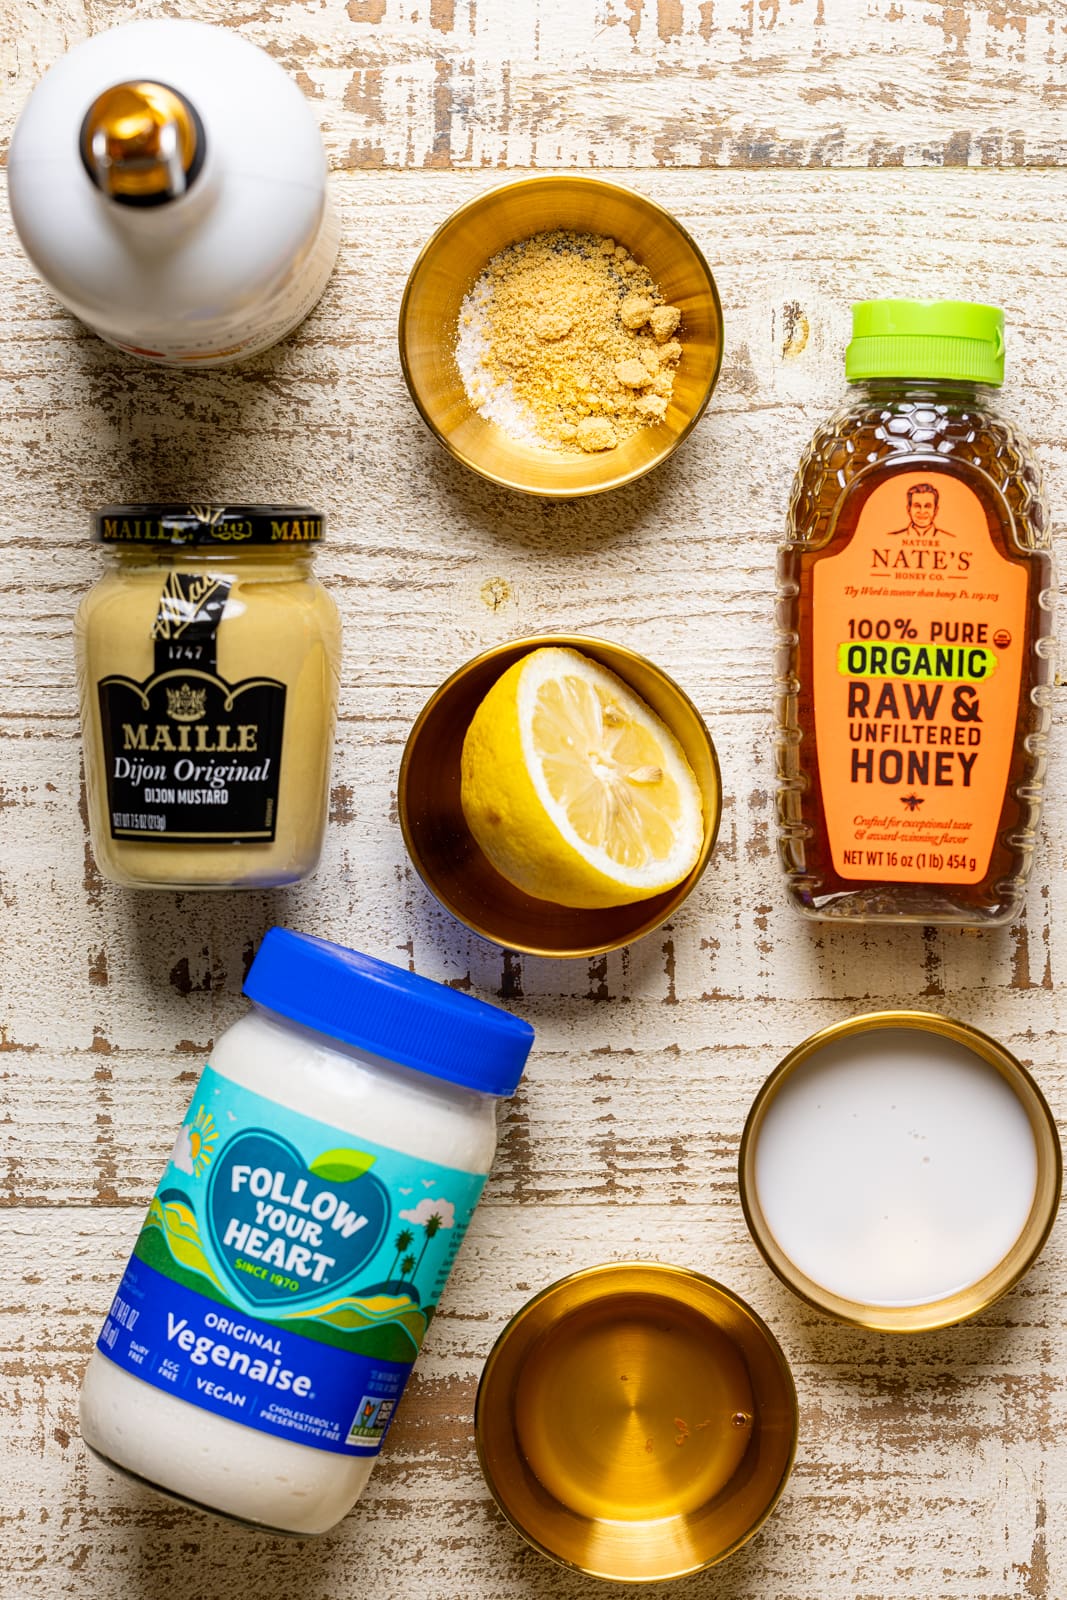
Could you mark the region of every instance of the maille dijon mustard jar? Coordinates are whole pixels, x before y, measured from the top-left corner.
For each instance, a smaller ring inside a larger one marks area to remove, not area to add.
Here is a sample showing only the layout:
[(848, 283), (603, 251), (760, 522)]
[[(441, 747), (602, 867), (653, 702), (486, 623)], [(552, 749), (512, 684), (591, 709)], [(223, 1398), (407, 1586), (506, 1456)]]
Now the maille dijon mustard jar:
[(232, 30), (187, 20), (153, 18), (106, 30), (79, 44), (52, 66), (31, 95), (16, 124), (7, 161), (11, 210), (22, 245), (42, 278), (63, 304), (104, 339), (139, 357), (172, 365), (213, 366), (248, 357), (284, 338), (318, 302), (334, 265), (339, 239), (336, 215), (327, 195), (325, 155), (317, 122), (297, 83), (266, 53)]
[(106, 550), (107, 569), (79, 606), (75, 627), (90, 828), (95, 859), (103, 875), (127, 887), (183, 889), (280, 886), (304, 879), (317, 865), (325, 829), (340, 660), (340, 624), (336, 604), (312, 573), (312, 556), (323, 535), (323, 517), (307, 507), (134, 505), (105, 508), (94, 518), (94, 537)]
[(999, 925), (1019, 915), (1030, 870), (1044, 786), (1052, 675), (1052, 564), (1048, 518), (1038, 466), (1023, 436), (994, 407), (992, 390), (1004, 380), (1004, 313), (995, 307), (955, 301), (880, 300), (857, 304), (845, 366), (854, 397), (817, 432), (797, 471), (779, 570), (778, 780), (780, 850), (794, 904), (813, 918)]

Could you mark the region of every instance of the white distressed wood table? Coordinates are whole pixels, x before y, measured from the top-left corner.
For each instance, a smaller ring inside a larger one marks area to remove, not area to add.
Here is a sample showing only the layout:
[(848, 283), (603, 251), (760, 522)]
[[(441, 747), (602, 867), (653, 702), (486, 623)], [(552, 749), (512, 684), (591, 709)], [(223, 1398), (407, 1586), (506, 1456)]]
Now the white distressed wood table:
[[(135, 16), (184, 14), (238, 28), (296, 75), (321, 117), (346, 226), (339, 269), (318, 311), (289, 344), (235, 371), (174, 375), (131, 364), (69, 320), (32, 276), (5, 218), (0, 258), (2, 782), (0, 1421), (7, 1456), (0, 1502), (0, 1594), (7, 1600), (291, 1600), (540, 1597), (581, 1600), (607, 1591), (553, 1567), (522, 1545), (493, 1509), (477, 1469), (470, 1422), (477, 1374), (499, 1327), (531, 1292), (570, 1269), (625, 1255), (689, 1264), (732, 1285), (770, 1321), (794, 1366), (803, 1417), (798, 1464), (776, 1516), (730, 1563), (677, 1586), (679, 1600), (1062, 1600), (1067, 1593), (1067, 1299), (1062, 1225), (1016, 1292), (967, 1327), (911, 1340), (846, 1331), (807, 1311), (767, 1271), (745, 1231), (734, 1180), (739, 1133), (754, 1090), (787, 1048), (816, 1027), (869, 1008), (919, 1004), (990, 1030), (1032, 1067), (1058, 1114), (1064, 1113), (1064, 947), (1067, 748), (1059, 728), (1044, 838), (1024, 921), (1004, 932), (812, 928), (787, 909), (773, 854), (770, 596), (775, 548), (797, 452), (840, 391), (850, 301), (873, 294), (943, 294), (1002, 302), (1012, 330), (1004, 405), (1035, 438), (1060, 532), (1067, 491), (1065, 340), (1067, 261), (1067, 4), (1048, 0), (325, 0), (0, 0), (4, 135), (39, 72), (86, 33)], [(79, 1376), (207, 1049), (242, 1008), (240, 981), (258, 937), (275, 920), (354, 945), (522, 1011), (539, 1035), (524, 1086), (504, 1117), (500, 1157), (381, 1464), (361, 1504), (335, 1533), (309, 1546), (254, 1536), (132, 1488), (87, 1458), (76, 1431)], [(70, 638), (72, 610), (97, 568), (85, 534), (90, 510), (112, 500), (194, 495), (321, 504), (331, 523), (320, 565), (346, 615), (346, 648), (329, 847), (315, 881), (289, 893), (209, 896), (125, 894), (99, 879), (87, 845)], [(626, 491), (573, 506), (531, 502), (491, 489), (442, 454), (414, 415), (399, 374), (394, 323), (405, 275), (422, 241), (456, 205), (515, 170), (596, 166), (640, 187), (678, 214), (708, 252), (722, 290), (729, 347), (708, 416), (665, 469)], [(468, 935), (434, 904), (407, 863), (395, 816), (396, 767), (409, 724), (436, 683), (483, 645), (547, 627), (603, 633), (653, 656), (695, 696), (719, 745), (727, 797), (720, 843), (703, 884), (671, 926), (631, 949), (589, 964), (518, 960)]]

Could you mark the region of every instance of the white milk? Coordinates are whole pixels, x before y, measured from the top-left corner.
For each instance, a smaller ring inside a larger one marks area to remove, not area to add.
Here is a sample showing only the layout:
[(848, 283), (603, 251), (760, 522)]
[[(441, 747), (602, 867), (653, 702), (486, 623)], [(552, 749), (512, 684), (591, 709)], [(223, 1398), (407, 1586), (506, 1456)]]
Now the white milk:
[(1006, 1255), (1024, 1227), (1035, 1195), (1038, 1153), (1026, 1112), (1013, 1090), (994, 1068), (969, 1049), (927, 1031), (898, 1028), (835, 1040), (794, 1071), (782, 1085), (760, 1128), (755, 1160), (755, 1187), (768, 1226), (785, 1254), (818, 1285), (845, 1298), (875, 1306), (912, 1306), (940, 1300), (978, 1281)]

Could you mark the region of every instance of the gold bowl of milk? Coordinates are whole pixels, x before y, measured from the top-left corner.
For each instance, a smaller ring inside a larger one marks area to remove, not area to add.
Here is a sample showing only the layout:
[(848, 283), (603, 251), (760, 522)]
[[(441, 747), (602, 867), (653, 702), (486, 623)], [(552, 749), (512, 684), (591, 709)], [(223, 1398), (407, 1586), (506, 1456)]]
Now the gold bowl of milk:
[(720, 1562), (747, 1541), (770, 1515), (786, 1484), (796, 1449), (798, 1417), (795, 1387), (782, 1351), (766, 1325), (739, 1297), (700, 1273), (657, 1263), (620, 1262), (582, 1270), (548, 1287), (523, 1307), (501, 1333), (486, 1363), (476, 1400), (475, 1428), (479, 1459), (490, 1490), (505, 1518), (536, 1550), (575, 1571), (620, 1582), (645, 1583), (682, 1577)]
[(1055, 1218), (1062, 1182), (1061, 1150), (1053, 1115), (1033, 1078), (1002, 1045), (972, 1027), (936, 1014), (902, 1010), (868, 1014), (825, 1028), (796, 1047), (767, 1079), (752, 1105), (742, 1137), (739, 1165), (741, 1198), (749, 1228), (768, 1265), (800, 1298), (840, 1321), (884, 1332), (913, 1332), (950, 1326), (980, 1313), (1016, 1285), (1043, 1247)]

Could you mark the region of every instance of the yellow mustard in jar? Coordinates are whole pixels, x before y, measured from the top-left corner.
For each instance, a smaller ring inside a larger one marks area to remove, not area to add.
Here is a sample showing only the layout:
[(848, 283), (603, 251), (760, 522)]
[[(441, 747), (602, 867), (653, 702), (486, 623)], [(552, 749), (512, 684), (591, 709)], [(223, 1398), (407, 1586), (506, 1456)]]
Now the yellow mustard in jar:
[(107, 549), (108, 569), (79, 606), (75, 627), (90, 829), (94, 857), (103, 875), (124, 886), (174, 889), (282, 886), (306, 878), (317, 866), (325, 830), (340, 661), (340, 621), (334, 601), (312, 574), (312, 556), (323, 535), (323, 516), (307, 507), (152, 505), (107, 507), (94, 517), (93, 537)]

